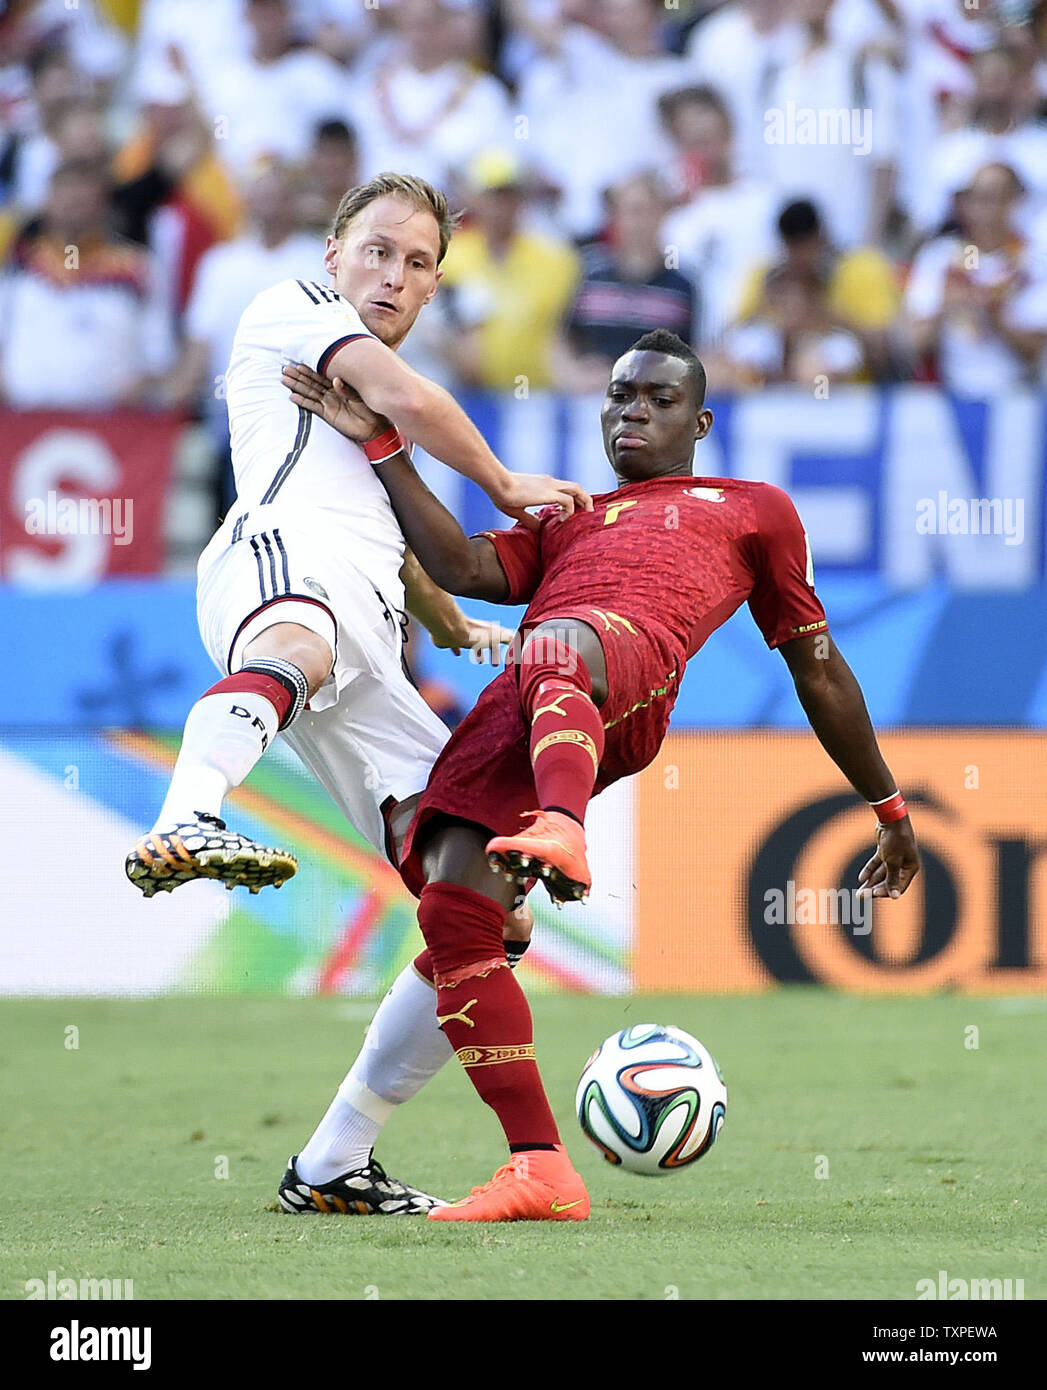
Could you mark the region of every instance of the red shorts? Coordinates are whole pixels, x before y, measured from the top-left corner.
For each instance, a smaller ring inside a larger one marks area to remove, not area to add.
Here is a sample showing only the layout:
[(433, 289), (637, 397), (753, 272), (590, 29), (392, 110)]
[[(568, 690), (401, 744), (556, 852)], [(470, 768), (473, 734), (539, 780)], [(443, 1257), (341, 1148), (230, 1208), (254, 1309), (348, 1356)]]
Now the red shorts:
[[(495, 834), (512, 834), (522, 828), (521, 815), (538, 807), (529, 750), (529, 730), (520, 703), (517, 668), (512, 665), (492, 680), (442, 751), (433, 768), (404, 841), (401, 874), (409, 890), (418, 897), (424, 884), (420, 853), (428, 837), (426, 824), (441, 813), (474, 822)], [(623, 777), (640, 771), (654, 759), (663, 741), (686, 661), (677, 644), (665, 631), (645, 627), (616, 613), (578, 607), (530, 620), (529, 625), (573, 617), (597, 630), (606, 659), (608, 696), (601, 709), (606, 733), (605, 748), (593, 795)]]

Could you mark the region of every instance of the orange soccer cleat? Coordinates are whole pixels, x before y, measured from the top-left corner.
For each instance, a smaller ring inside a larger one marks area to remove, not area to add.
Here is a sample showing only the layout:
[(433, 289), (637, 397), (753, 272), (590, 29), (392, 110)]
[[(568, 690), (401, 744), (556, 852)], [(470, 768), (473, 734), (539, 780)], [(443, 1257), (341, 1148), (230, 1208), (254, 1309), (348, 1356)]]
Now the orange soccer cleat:
[(590, 1200), (582, 1179), (573, 1168), (565, 1149), (561, 1144), (552, 1150), (527, 1150), (513, 1154), (507, 1164), (499, 1168), (489, 1182), (472, 1189), (470, 1196), (450, 1205), (433, 1208), (427, 1215), (430, 1220), (503, 1222), (520, 1220), (545, 1221), (585, 1221), (590, 1213)]
[(558, 811), (540, 810), (523, 813), (533, 819), (532, 824), (515, 835), (494, 837), (485, 847), (490, 868), (508, 879), (522, 879), (539, 875), (545, 882), (552, 901), (559, 907), (566, 901), (586, 899), (591, 887), (591, 875), (586, 858), (586, 845), (583, 827), (571, 817)]

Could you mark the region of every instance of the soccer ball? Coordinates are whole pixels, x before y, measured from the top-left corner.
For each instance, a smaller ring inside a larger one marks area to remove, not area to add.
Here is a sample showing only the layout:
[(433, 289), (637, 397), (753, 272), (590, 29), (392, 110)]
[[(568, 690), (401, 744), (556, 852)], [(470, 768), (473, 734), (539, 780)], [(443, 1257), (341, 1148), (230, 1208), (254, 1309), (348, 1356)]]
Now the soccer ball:
[(677, 1027), (638, 1023), (607, 1038), (588, 1060), (577, 1086), (576, 1109), (583, 1132), (609, 1162), (642, 1175), (664, 1175), (698, 1160), (713, 1144), (726, 1115), (727, 1089), (716, 1061), (700, 1041)]

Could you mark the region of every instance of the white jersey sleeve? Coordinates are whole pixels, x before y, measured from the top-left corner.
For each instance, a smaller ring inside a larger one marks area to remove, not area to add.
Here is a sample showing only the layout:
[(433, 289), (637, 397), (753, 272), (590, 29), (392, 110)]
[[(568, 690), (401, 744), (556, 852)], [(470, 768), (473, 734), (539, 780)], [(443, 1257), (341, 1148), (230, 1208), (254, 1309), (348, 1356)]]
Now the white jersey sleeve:
[[(370, 334), (351, 303), (329, 287), (312, 280), (286, 279), (257, 294), (240, 318), (225, 379), (232, 462), (238, 497), (222, 528), (220, 545), (232, 546), (256, 533), (269, 534), (272, 527), (303, 528), (328, 536), (334, 549), (351, 547), (356, 565), (394, 606), (402, 606), (403, 537), (385, 491), (361, 447), (293, 403), (281, 379), (281, 364), (298, 360), (323, 373), (342, 344)], [(327, 587), (316, 570), (312, 576)]]
[(255, 302), (255, 307), (268, 322), (266, 326), (277, 342), (283, 359), (303, 362), (323, 374), (330, 360), (342, 345), (358, 337), (373, 337), (350, 302), (331, 288), (313, 281), (287, 280), (263, 293)]

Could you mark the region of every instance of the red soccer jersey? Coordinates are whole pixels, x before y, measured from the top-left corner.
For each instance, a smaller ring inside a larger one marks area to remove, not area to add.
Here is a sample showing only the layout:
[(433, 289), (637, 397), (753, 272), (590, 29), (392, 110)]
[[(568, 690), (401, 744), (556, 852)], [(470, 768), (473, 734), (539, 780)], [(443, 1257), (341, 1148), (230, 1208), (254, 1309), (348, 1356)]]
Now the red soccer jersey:
[[(563, 520), (548, 508), (537, 532), (524, 527), (484, 533), (493, 543), (509, 583), (508, 603), (530, 601), (521, 627), (529, 629), (546, 619), (581, 619), (598, 631), (607, 664), (607, 697), (601, 707), (606, 739), (593, 794), (651, 764), (663, 741), (685, 663), (746, 599), (770, 647), (826, 627), (825, 615), (813, 589), (809, 551), (803, 527), (788, 496), (775, 486), (729, 479), (674, 477), (632, 484), (594, 498), (594, 511)], [(412, 892), (419, 893), (424, 880), (418, 843), (425, 843), (423, 827), (437, 812), (476, 823), (495, 834), (512, 834), (537, 800), (529, 752), (529, 729), (522, 712), (515, 670), (509, 668), (491, 681), (437, 759), (406, 839), (402, 874)]]
[(769, 648), (826, 627), (825, 613), (815, 593), (809, 543), (789, 495), (771, 484), (732, 479), (671, 476), (630, 484), (593, 498), (594, 510), (562, 520), (552, 508), (543, 512), (538, 532), (519, 524), (511, 530), (482, 532), (494, 545), (509, 584), (508, 603), (529, 602), (521, 627), (528, 628), (570, 609), (610, 610), (649, 631), (660, 631), (670, 638), (682, 666), (746, 599)]

